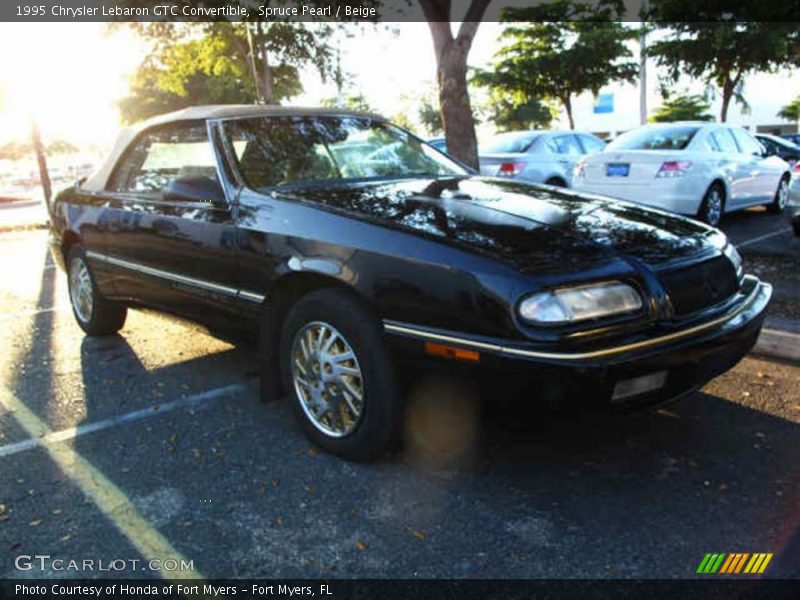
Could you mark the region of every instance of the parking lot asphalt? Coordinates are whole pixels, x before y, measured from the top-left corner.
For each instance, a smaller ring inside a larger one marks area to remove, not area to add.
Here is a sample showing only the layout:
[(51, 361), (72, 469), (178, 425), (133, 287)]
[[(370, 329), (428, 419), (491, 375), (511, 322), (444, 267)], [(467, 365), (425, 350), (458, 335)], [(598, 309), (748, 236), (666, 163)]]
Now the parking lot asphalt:
[(745, 271), (753, 273), (772, 284), (774, 289), (773, 299), (767, 319), (767, 327), (800, 335), (800, 237), (794, 235), (787, 214), (774, 215), (762, 208), (755, 208), (727, 215), (720, 227), (736, 245), (744, 259)]
[(102, 339), (84, 338), (69, 309), (65, 278), (47, 257), (43, 231), (0, 235), (0, 566), (0, 577), (64, 576), (54, 569), (18, 571), (13, 564), (18, 555), (48, 554), (56, 559), (128, 560), (122, 572), (83, 572), (95, 577), (175, 575), (146, 569), (130, 560), (185, 559), (194, 567), (180, 575), (273, 577), (530, 578), (561, 577), (692, 577), (706, 552), (771, 552), (775, 555), (764, 577), (800, 577), (800, 366), (750, 358), (690, 397), (662, 409), (617, 416), (546, 415), (530, 406), (486, 412), (486, 417), (431, 410), (408, 426), (426, 443), (371, 464), (350, 464), (315, 450), (295, 426), (287, 403), (260, 404), (253, 356), (189, 326), (151, 313), (132, 310), (120, 335)]

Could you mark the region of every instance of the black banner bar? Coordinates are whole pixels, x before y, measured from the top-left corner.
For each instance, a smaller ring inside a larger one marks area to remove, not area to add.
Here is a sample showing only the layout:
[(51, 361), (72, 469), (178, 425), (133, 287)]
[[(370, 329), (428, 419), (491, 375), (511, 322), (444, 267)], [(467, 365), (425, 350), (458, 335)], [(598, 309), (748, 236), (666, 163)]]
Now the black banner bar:
[[(352, 22), (419, 22), (427, 20), (418, 0), (3, 0), (0, 4), (0, 21), (15, 22), (112, 22), (116, 21), (141, 22), (259, 21)], [(574, 0), (575, 20), (599, 18), (586, 8), (608, 7), (613, 20), (633, 22), (642, 21), (753, 21), (792, 22), (800, 17), (800, 0), (788, 0), (781, 2), (755, 2), (747, 0), (672, 0), (662, 7), (657, 0), (649, 0), (649, 13), (643, 13), (643, 0)], [(482, 21), (498, 21), (512, 9), (528, 8), (550, 3), (555, 0), (490, 0)], [(465, 18), (473, 0), (464, 0), (453, 4), (450, 19), (457, 22)]]
[(0, 580), (0, 600), (84, 600), (94, 598), (105, 600), (227, 600), (314, 599), (321, 600), (485, 600), (578, 599), (611, 598), (618, 600), (654, 600), (678, 598), (682, 600), (748, 600), (752, 599), (795, 600), (800, 596), (800, 580), (778, 580), (722, 577), (711, 579), (699, 577), (692, 580), (391, 580), (173, 580), (84, 580), (78, 579)]

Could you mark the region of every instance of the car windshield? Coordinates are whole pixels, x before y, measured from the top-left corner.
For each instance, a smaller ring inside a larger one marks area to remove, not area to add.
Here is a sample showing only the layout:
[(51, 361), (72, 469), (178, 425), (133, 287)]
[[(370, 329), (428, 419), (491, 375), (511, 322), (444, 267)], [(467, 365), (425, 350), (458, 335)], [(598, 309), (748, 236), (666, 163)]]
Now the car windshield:
[(524, 153), (528, 150), (540, 134), (536, 133), (509, 133), (496, 136), (486, 144), (480, 147), (480, 154)]
[(449, 177), (467, 175), (466, 170), (442, 154), (401, 129), (382, 121), (364, 117), (311, 116), (277, 117), (272, 116), (232, 120), (224, 124), (225, 134), (234, 151), (239, 169), (249, 187), (257, 190), (282, 186), (318, 185), (324, 183), (379, 180), (418, 177)]
[(676, 126), (674, 127), (645, 127), (628, 132), (618, 137), (606, 147), (606, 151), (633, 150), (682, 150), (687, 147), (699, 129), (699, 126)]

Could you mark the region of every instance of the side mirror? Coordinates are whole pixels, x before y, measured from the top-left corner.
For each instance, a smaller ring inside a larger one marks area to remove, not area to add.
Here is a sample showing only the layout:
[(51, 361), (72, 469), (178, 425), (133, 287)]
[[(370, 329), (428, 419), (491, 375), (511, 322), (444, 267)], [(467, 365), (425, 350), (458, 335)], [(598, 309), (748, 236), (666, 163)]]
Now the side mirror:
[(218, 208), (227, 208), (227, 202), (221, 185), (215, 180), (203, 175), (186, 175), (171, 179), (162, 191), (164, 200), (179, 202), (193, 202), (210, 204)]

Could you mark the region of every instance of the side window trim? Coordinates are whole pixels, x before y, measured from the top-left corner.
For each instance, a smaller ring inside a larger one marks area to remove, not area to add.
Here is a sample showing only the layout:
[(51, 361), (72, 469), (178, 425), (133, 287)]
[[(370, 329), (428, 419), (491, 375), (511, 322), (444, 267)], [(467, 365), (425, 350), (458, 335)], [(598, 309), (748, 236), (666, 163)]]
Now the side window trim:
[(726, 153), (730, 153), (730, 150), (726, 150), (723, 144), (721, 143), (722, 141), (718, 136), (727, 136), (732, 143), (735, 149), (733, 153), (741, 153), (741, 150), (737, 141), (735, 137), (732, 133), (728, 127), (718, 127), (712, 131), (716, 142), (720, 149), (720, 152)]
[(733, 139), (735, 144), (738, 149), (739, 153), (742, 154), (745, 152), (744, 149), (740, 143), (732, 128), (726, 127), (725, 129), (728, 133)]

